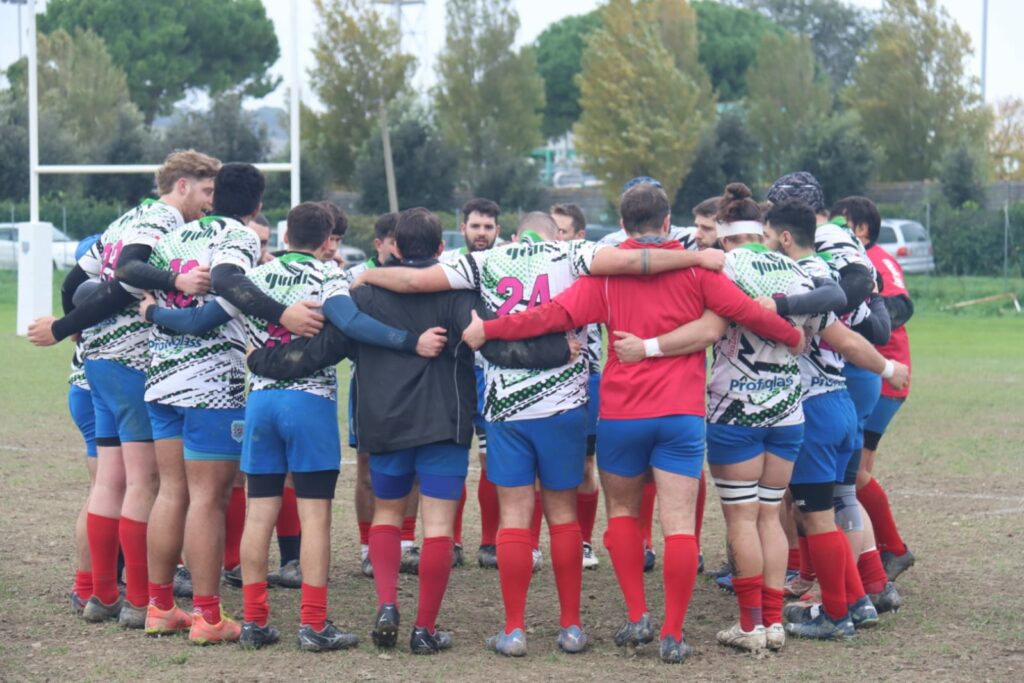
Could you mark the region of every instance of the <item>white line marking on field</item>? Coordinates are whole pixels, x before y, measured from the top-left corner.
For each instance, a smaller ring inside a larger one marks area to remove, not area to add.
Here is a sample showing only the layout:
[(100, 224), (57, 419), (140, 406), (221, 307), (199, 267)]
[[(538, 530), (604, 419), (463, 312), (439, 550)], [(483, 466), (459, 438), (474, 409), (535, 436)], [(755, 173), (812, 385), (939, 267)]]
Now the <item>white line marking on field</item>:
[(1014, 508), (1009, 508), (971, 513), (964, 516), (985, 517), (989, 517), (1024, 514), (1024, 507), (1018, 507)]
[(1024, 497), (988, 494), (981, 494), (959, 493), (944, 491), (938, 489), (926, 490), (909, 490), (897, 489), (890, 492), (895, 495), (903, 495), (929, 497), (941, 496), (974, 500), (1009, 501), (1019, 501), (1024, 502)]

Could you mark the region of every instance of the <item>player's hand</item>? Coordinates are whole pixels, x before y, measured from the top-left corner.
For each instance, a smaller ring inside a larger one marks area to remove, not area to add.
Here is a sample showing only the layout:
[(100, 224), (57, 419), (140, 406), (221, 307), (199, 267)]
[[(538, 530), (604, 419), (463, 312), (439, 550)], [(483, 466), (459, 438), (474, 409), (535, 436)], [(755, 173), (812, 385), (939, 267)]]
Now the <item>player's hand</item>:
[(427, 358), (435, 358), (442, 352), (447, 343), (446, 329), (442, 327), (433, 327), (425, 331), (420, 335), (416, 348), (416, 353), (422, 357)]
[(471, 313), (471, 322), (464, 330), (462, 336), (463, 341), (471, 348), (475, 351), (479, 349), (486, 341), (486, 336), (484, 330), (483, 321), (474, 309)]
[(280, 323), (293, 334), (309, 337), (313, 336), (322, 330), (324, 323), (324, 316), (317, 311), (319, 304), (311, 301), (300, 301), (288, 307), (281, 316)]
[(884, 381), (888, 382), (895, 390), (900, 391), (906, 386), (909, 381), (910, 370), (906, 365), (896, 361), (893, 361), (894, 367), (894, 375)]
[(803, 327), (797, 327), (800, 338), (797, 344), (789, 347), (790, 352), (795, 356), (803, 354), (807, 343), (807, 336)]
[(774, 298), (770, 297), (763, 296), (755, 298), (755, 302), (774, 313), (777, 313), (777, 307)]
[(50, 346), (56, 344), (58, 340), (54, 336), (52, 330), (52, 326), (56, 318), (53, 316), (43, 316), (30, 323), (28, 330), (28, 340), (33, 344), (37, 346)]
[(209, 267), (205, 266), (198, 266), (185, 273), (178, 274), (175, 278), (175, 289), (182, 293), (195, 296), (198, 295), (204, 295), (209, 292), (211, 283)]
[(149, 308), (156, 305), (156, 301), (151, 292), (145, 291), (142, 298), (139, 303), (139, 314), (144, 322), (147, 318), (147, 312)]
[(581, 352), (583, 345), (582, 341), (574, 334), (570, 333), (566, 335), (570, 353), (569, 363), (574, 363), (578, 358)]
[(725, 252), (718, 249), (710, 248), (701, 250), (697, 252), (699, 260), (699, 264), (702, 268), (713, 271), (719, 271), (723, 270), (725, 263)]
[(613, 348), (620, 362), (626, 363), (642, 361), (646, 358), (646, 352), (643, 339), (627, 332), (617, 330), (612, 333), (618, 338), (613, 343)]
[(367, 284), (367, 272), (369, 272), (365, 270), (357, 276), (352, 282), (349, 289), (355, 289), (359, 287), (363, 286)]

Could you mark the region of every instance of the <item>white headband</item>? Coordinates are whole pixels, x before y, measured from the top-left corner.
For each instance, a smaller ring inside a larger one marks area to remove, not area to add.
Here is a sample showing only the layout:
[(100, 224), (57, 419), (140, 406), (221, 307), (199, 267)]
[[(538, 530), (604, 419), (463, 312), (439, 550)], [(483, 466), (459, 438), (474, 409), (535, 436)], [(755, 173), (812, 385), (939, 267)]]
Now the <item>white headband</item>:
[(752, 234), (764, 236), (762, 222), (746, 220), (727, 223), (717, 223), (717, 237), (731, 237), (742, 234)]

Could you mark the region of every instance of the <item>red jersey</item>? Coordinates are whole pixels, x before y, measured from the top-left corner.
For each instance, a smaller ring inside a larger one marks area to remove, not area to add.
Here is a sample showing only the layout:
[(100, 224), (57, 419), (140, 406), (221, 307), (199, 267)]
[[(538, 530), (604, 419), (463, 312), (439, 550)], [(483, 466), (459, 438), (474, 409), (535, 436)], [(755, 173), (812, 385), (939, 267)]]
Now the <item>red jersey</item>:
[[(883, 283), (882, 295), (886, 297), (903, 295), (909, 297), (909, 293), (906, 287), (902, 269), (897, 260), (877, 244), (867, 249), (867, 254), (875, 268), (880, 273)], [(911, 362), (909, 336), (904, 325), (892, 330), (889, 343), (875, 348), (886, 358), (905, 364), (909, 369)], [(909, 395), (910, 385), (909, 380), (905, 387), (898, 391), (887, 382), (883, 382), (881, 395), (892, 398), (904, 398)]]
[[(504, 316), (484, 323), (487, 338), (523, 339), (554, 331), (571, 329), (594, 323), (605, 323), (611, 340), (619, 329), (644, 338), (656, 337), (698, 319), (707, 309), (738, 322), (759, 335), (791, 346), (799, 342), (799, 332), (788, 321), (763, 308), (747, 296), (723, 274), (699, 268), (692, 268), (648, 276), (583, 277), (549, 303), (522, 313)], [(607, 419), (640, 419), (676, 415), (706, 416), (706, 355), (702, 352), (681, 356), (650, 358), (634, 363), (620, 363), (615, 353), (610, 353), (601, 378), (600, 417)], [(677, 241), (644, 245), (631, 239), (619, 246), (624, 249), (650, 248), (683, 249)]]

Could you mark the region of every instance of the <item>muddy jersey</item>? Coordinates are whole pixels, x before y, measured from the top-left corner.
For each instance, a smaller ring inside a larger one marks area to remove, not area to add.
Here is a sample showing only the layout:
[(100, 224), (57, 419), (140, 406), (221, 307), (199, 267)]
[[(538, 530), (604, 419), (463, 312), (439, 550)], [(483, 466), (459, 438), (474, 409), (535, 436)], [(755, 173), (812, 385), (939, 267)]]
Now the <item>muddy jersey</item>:
[[(137, 244), (153, 247), (163, 236), (184, 224), (184, 219), (177, 209), (165, 203), (153, 200), (147, 200), (119, 218), (106, 229), (100, 238), (78, 262), (86, 273), (103, 281), (113, 280), (120, 256), (125, 247)], [(150, 325), (138, 316), (138, 302), (133, 302), (115, 314), (82, 332), (84, 358), (91, 360), (111, 360), (144, 372), (148, 365), (148, 341)], [(141, 298), (141, 291), (125, 285), (126, 290)]]
[[(697, 228), (694, 226), (687, 227), (671, 226), (669, 232), (667, 239), (680, 242), (684, 249), (695, 251), (700, 248), (696, 240)], [(629, 239), (629, 236), (623, 228), (618, 231), (610, 234), (603, 237), (598, 243), (602, 245), (608, 245), (617, 246)]]
[[(714, 358), (708, 390), (708, 422), (753, 427), (787, 426), (802, 423), (800, 371), (797, 360), (784, 345), (765, 339), (731, 321), (724, 335), (714, 346)], [(748, 244), (727, 253), (724, 273), (750, 297), (803, 294), (814, 289), (812, 280), (796, 263), (784, 255), (769, 251), (760, 244)], [(805, 326), (817, 324), (816, 316), (789, 316), (789, 320), (795, 324)]]
[[(546, 303), (570, 286), (577, 278), (589, 274), (593, 256), (604, 246), (582, 240), (563, 242), (543, 241), (529, 238), (484, 251), (465, 254), (455, 262), (443, 265), (451, 288), (477, 290), (486, 304), (498, 317)], [(548, 417), (586, 404), (589, 362), (582, 352), (575, 361), (557, 368), (546, 370), (512, 369), (485, 364), (484, 416), (489, 421), (510, 421)], [(581, 329), (576, 332), (583, 342), (585, 332)]]
[[(302, 301), (314, 301), (321, 305), (334, 296), (349, 296), (349, 283), (346, 273), (338, 267), (325, 264), (305, 253), (288, 252), (276, 259), (253, 269), (247, 275), (261, 291), (276, 301), (287, 306)], [(302, 378), (282, 380), (274, 380), (254, 374), (250, 374), (250, 391), (277, 389), (301, 391), (333, 400), (337, 399), (337, 383), (335, 366), (329, 366)], [(272, 347), (290, 343), (292, 335), (284, 326), (251, 316), (246, 315), (244, 319), (249, 342), (256, 348)], [(235, 313), (236, 309), (220, 299), (220, 303), (230, 312)]]
[[(817, 335), (838, 320), (836, 314), (831, 313), (817, 317), (817, 327), (806, 329), (808, 344), (807, 350), (798, 357), (802, 389), (804, 398), (845, 389), (845, 379), (843, 374), (844, 358)], [(817, 255), (810, 255), (796, 261), (811, 278), (827, 278), (837, 282), (841, 279), (837, 270), (825, 259)]]
[[(145, 399), (169, 405), (196, 408), (224, 409), (244, 407), (246, 335), (243, 322), (236, 317), (226, 323), (199, 335), (178, 334), (157, 325), (152, 326), (149, 343), (150, 359), (147, 375)], [(213, 268), (227, 264), (236, 266), (247, 272), (257, 265), (261, 250), (258, 235), (234, 218), (209, 216), (187, 224), (164, 237), (156, 246), (150, 258), (151, 266), (179, 273), (186, 273), (197, 267)], [(217, 296), (213, 292), (198, 297), (175, 291), (158, 291), (154, 293), (158, 307), (174, 309), (202, 307), (214, 301)]]

